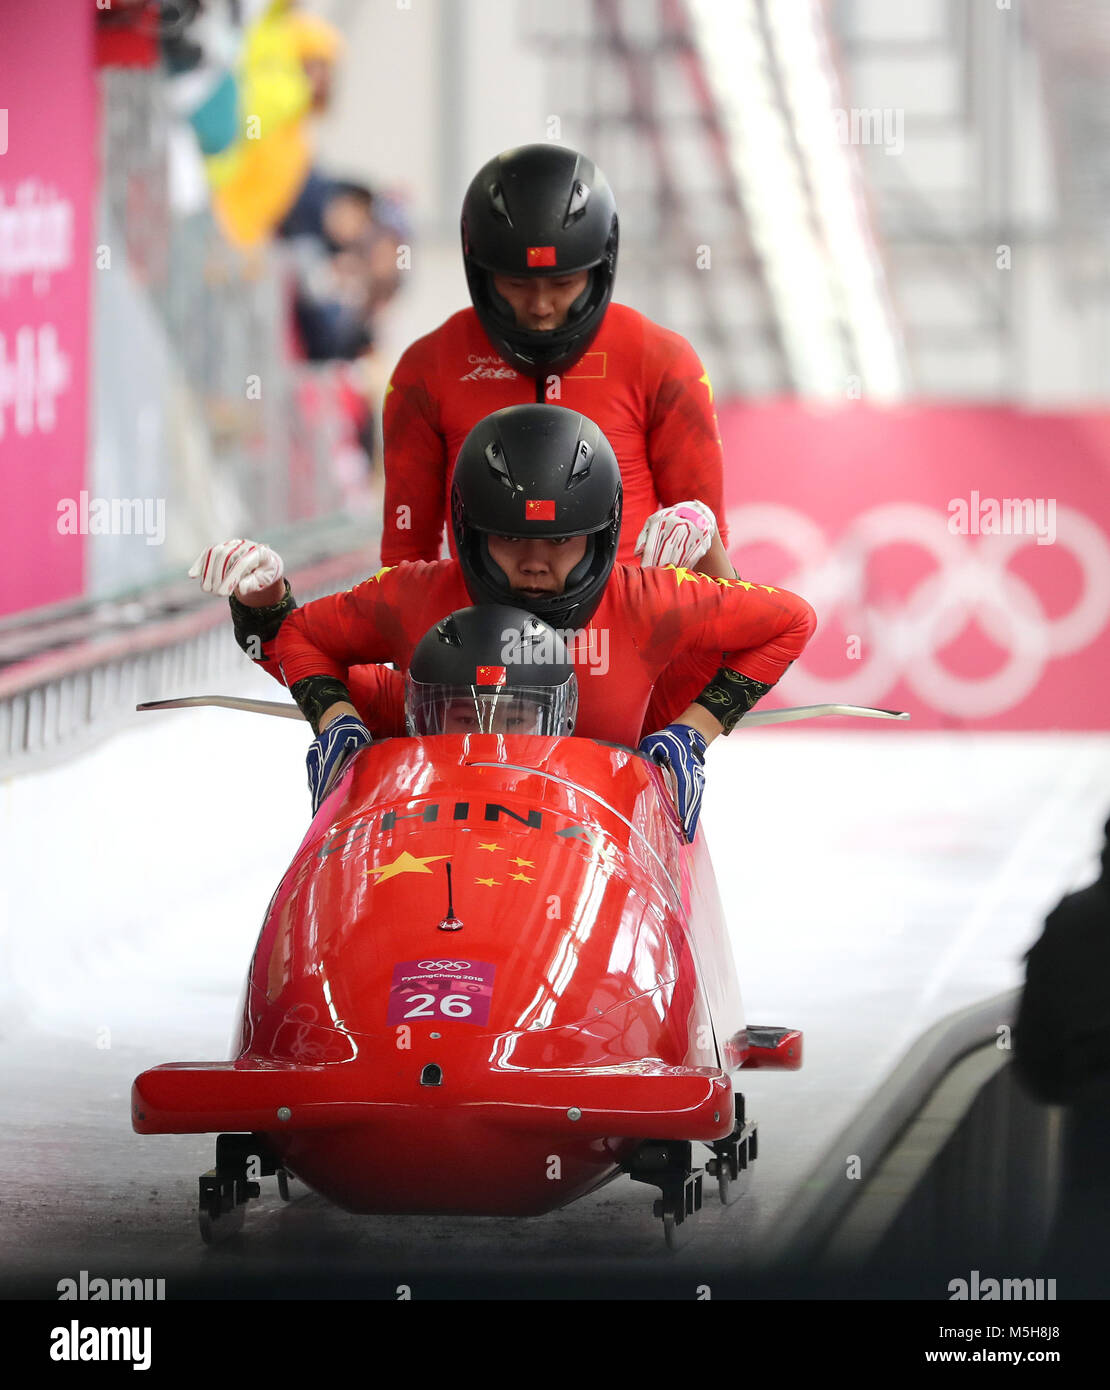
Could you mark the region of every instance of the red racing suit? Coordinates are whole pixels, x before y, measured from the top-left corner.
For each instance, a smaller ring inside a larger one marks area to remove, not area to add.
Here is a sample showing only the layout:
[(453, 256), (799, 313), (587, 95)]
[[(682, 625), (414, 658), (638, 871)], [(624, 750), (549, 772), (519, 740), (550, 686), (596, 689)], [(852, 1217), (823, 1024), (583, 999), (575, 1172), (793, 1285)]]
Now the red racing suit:
[[(655, 679), (678, 656), (697, 656), (769, 685), (777, 682), (811, 637), (817, 622), (809, 603), (788, 591), (740, 580), (717, 580), (683, 569), (616, 565), (594, 617), (572, 646), (579, 686), (578, 735), (636, 747)], [(290, 613), (272, 643), (287, 687), (311, 676), (330, 676), (343, 682), (355, 697), (348, 671), (367, 663), (395, 662), (399, 672), (407, 669), (413, 650), (430, 627), (451, 612), (471, 604), (456, 560), (390, 567), (345, 593), (320, 599)], [(382, 732), (380, 714), (369, 726)]]
[[(547, 394), (545, 378), (537, 382), (519, 374), (496, 353), (472, 307), (461, 311), (405, 350), (387, 388), (383, 411), (385, 491), (381, 553), (383, 564), (439, 559), (454, 462), (467, 433), (484, 417), (503, 407), (537, 402), (555, 404), (580, 412), (599, 426), (617, 454), (623, 482), (623, 518), (618, 561), (635, 564), (634, 547), (644, 523), (655, 510), (689, 499), (701, 500), (715, 513), (722, 538), (728, 542), (723, 509), (723, 455), (710, 383), (705, 369), (688, 341), (626, 306), (611, 303), (591, 349), (559, 379), (559, 396)], [(447, 527), (451, 555), (455, 545)]]

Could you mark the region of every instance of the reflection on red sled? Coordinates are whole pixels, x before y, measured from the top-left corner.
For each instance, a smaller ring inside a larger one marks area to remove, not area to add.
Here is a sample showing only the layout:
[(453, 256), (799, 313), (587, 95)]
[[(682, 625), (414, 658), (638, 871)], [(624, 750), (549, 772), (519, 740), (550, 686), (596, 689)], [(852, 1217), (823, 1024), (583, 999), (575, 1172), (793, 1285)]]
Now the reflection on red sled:
[(735, 1200), (757, 1141), (731, 1077), (740, 1067), (799, 1067), (802, 1037), (794, 1030), (746, 1027), (712, 869), (702, 837), (687, 845), (655, 764), (629, 750), (588, 740), (471, 735), (388, 740), (363, 751), (315, 818), (269, 906), (247, 980), (235, 1061), (162, 1065), (140, 1074), (133, 1087), (133, 1127), (140, 1133), (219, 1132), (216, 1167), (201, 1178), (201, 1227), (211, 1241), (238, 1228), (261, 1177), (276, 1173), (283, 1196), (291, 1173), (350, 1212), (536, 1215), (562, 1206), (622, 1173), (661, 1189), (655, 1208), (672, 1246), (688, 1233), (700, 1204), (703, 1170), (695, 1166), (693, 1144), (706, 1144), (722, 1201)]

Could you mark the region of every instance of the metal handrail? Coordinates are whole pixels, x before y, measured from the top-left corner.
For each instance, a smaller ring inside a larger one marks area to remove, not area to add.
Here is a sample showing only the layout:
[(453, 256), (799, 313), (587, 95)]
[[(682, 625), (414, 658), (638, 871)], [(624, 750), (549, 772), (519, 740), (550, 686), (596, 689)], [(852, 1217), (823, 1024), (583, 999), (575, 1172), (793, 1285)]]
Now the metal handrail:
[[(131, 718), (138, 703), (197, 688), (243, 668), (247, 659), (234, 641), (226, 605), (198, 592), (190, 610), (153, 619), (128, 631), (118, 631), (45, 652), (0, 671), (0, 778), (34, 772), (72, 757), (93, 741), (106, 736)], [(344, 588), (371, 572), (366, 551), (348, 551), (290, 569), (290, 580), (296, 594), (303, 599)]]

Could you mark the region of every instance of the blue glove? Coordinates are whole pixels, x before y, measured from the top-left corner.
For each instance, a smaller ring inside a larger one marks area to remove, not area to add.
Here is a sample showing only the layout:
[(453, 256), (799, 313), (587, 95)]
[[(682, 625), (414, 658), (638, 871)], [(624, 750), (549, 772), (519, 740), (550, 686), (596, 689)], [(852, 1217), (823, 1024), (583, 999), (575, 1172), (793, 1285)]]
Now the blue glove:
[(675, 723), (642, 739), (638, 749), (656, 762), (670, 767), (676, 778), (678, 798), (678, 810), (688, 842), (693, 841), (700, 812), (705, 781), (704, 757), (707, 746), (705, 738), (695, 729), (682, 723)]
[(310, 747), (306, 760), (314, 816), (335, 786), (348, 760), (362, 748), (372, 743), (372, 736), (363, 723), (354, 715), (343, 715), (333, 721), (323, 730)]

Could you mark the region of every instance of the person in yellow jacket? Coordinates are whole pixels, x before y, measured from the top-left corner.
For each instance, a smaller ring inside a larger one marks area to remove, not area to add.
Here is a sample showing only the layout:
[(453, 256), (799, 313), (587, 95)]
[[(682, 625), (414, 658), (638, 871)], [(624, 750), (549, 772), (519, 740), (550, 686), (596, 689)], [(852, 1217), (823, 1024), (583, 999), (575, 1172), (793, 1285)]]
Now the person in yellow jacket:
[(328, 104), (331, 75), (343, 45), (338, 31), (320, 17), (295, 9), (288, 0), (273, 0), (246, 34), (240, 68), (240, 137), (229, 149), (206, 159), (206, 166), (213, 193), (214, 214), (225, 235), (236, 245), (247, 249), (267, 239), (291, 207), (310, 170), (312, 151), (307, 131), (308, 117)]

